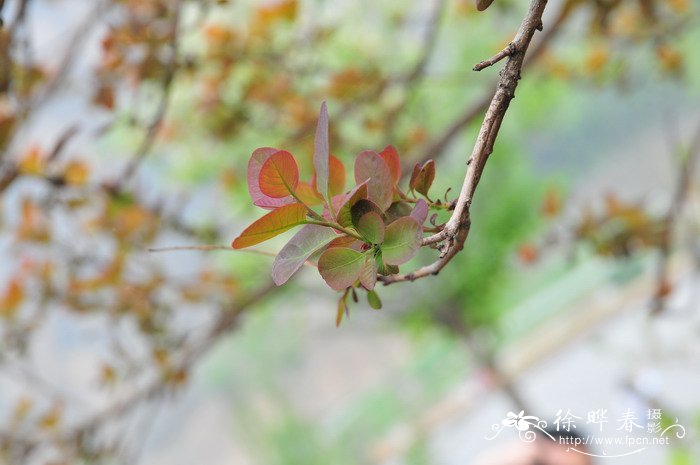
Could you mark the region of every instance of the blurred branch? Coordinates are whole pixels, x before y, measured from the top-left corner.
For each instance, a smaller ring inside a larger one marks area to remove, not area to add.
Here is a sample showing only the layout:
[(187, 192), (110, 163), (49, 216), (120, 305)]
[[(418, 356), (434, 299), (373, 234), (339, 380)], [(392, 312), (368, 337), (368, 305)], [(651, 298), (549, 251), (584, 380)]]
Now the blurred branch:
[(487, 111), (471, 155), (467, 162), (467, 170), (462, 188), (452, 215), (442, 231), (423, 240), (423, 246), (442, 242), (440, 255), (438, 260), (411, 273), (386, 276), (380, 277), (385, 286), (395, 282), (410, 281), (439, 273), (463, 247), (469, 233), (471, 224), (470, 209), (473, 197), (489, 156), (493, 151), (494, 144), (502, 122), (511, 100), (514, 98), (524, 61), (524, 57), (536, 30), (542, 30), (542, 16), (548, 0), (533, 0), (513, 41), (514, 49), (501, 72), (496, 92)]
[(150, 152), (155, 142), (158, 130), (161, 125), (169, 106), (172, 92), (172, 86), (178, 67), (179, 36), (180, 18), (182, 4), (181, 0), (179, 0), (173, 3), (173, 17), (170, 26), (170, 50), (171, 55), (165, 69), (161, 85), (162, 89), (161, 97), (154, 115), (140, 144), (119, 177), (114, 182), (114, 186), (125, 185), (135, 173), (142, 162)]
[(651, 315), (660, 315), (665, 309), (665, 300), (671, 289), (671, 285), (669, 277), (669, 264), (673, 239), (673, 233), (690, 191), (691, 184), (700, 155), (700, 126), (699, 126), (688, 149), (687, 155), (680, 165), (676, 190), (667, 214), (664, 220), (663, 233), (659, 246), (659, 257), (656, 274), (656, 290), (653, 300), (651, 310)]

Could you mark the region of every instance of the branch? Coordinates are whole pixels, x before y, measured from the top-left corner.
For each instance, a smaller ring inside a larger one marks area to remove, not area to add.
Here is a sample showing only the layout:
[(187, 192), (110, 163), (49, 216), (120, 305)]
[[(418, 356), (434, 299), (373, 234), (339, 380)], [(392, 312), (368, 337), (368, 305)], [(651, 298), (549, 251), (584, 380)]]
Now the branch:
[(690, 191), (690, 186), (700, 155), (700, 126), (695, 134), (688, 150), (686, 161), (681, 163), (676, 190), (664, 222), (662, 235), (659, 247), (660, 254), (656, 274), (656, 292), (652, 302), (651, 313), (654, 317), (660, 314), (665, 310), (664, 302), (670, 285), (669, 280), (669, 266), (671, 251), (673, 231)]
[(142, 162), (149, 153), (155, 142), (157, 132), (164, 118), (169, 106), (171, 97), (172, 86), (178, 66), (179, 34), (181, 1), (177, 1), (173, 6), (173, 18), (170, 27), (171, 38), (170, 43), (171, 57), (165, 68), (162, 84), (162, 94), (155, 114), (148, 127), (143, 139), (129, 162), (118, 179), (114, 181), (114, 186), (124, 185), (135, 173)]
[(423, 243), (432, 243), (443, 242), (440, 257), (433, 263), (406, 275), (393, 275), (381, 277), (382, 282), (386, 285), (396, 282), (410, 281), (439, 273), (463, 247), (469, 233), (471, 224), (470, 209), (473, 197), (489, 156), (493, 151), (493, 147), (502, 122), (511, 100), (514, 98), (524, 61), (524, 57), (536, 30), (542, 30), (542, 16), (548, 0), (532, 0), (527, 13), (513, 41), (514, 48), (501, 72), (496, 92), (491, 101), (471, 155), (467, 162), (468, 166), (464, 181), (452, 215), (441, 232), (425, 239)]

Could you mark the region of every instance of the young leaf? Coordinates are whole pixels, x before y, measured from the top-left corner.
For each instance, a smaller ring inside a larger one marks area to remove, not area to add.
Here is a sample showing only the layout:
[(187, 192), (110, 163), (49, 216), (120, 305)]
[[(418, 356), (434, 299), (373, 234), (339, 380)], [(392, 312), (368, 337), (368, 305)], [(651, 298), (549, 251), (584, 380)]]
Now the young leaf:
[(272, 268), (272, 278), (277, 286), (284, 284), (292, 275), (298, 271), (307, 259), (337, 237), (334, 231), (328, 227), (317, 225), (306, 225), (294, 235), (291, 239), (279, 252), (274, 261)]
[(365, 289), (370, 290), (374, 289), (377, 279), (377, 264), (375, 258), (370, 254), (366, 254), (366, 258), (361, 271), (359, 279), (360, 279), (360, 282)]
[(409, 185), (410, 188), (426, 196), (435, 178), (435, 164), (433, 160), (429, 160), (421, 166), (418, 163), (414, 168)]
[(295, 192), (299, 181), (299, 172), (296, 162), (291, 154), (286, 151), (278, 151), (270, 156), (264, 163), (260, 171), (259, 178), (259, 183), (262, 193), (270, 197), (277, 198), (285, 197)]
[(356, 229), (360, 234), (363, 237), (371, 244), (380, 244), (384, 241), (385, 229), (384, 223), (380, 215), (375, 212), (368, 212), (359, 218)]
[(322, 102), (315, 136), (315, 140), (313, 161), (316, 177), (316, 189), (329, 203), (332, 196), (329, 191), (329, 147), (328, 124), (328, 115), (326, 103)]
[(254, 205), (267, 209), (273, 209), (288, 204), (296, 202), (291, 196), (276, 198), (270, 197), (262, 193), (259, 183), (259, 177), (262, 167), (271, 155), (279, 151), (278, 149), (269, 147), (263, 147), (255, 150), (249, 159), (247, 176), (248, 180), (248, 189)]
[(309, 183), (305, 182), (299, 182), (296, 189), (295, 193), (301, 202), (308, 206), (314, 206), (323, 203), (323, 199)]
[(399, 182), (401, 177), (401, 165), (398, 153), (395, 147), (391, 145), (387, 145), (379, 154), (388, 166), (392, 178), (395, 184)]
[(367, 182), (365, 182), (357, 186), (345, 196), (345, 200), (337, 210), (337, 222), (345, 227), (353, 227), (351, 209), (359, 200), (367, 198), (368, 192)]
[(347, 312), (347, 305), (345, 301), (347, 294), (343, 294), (340, 298), (338, 302), (336, 320), (336, 327), (339, 327), (342, 321), (344, 316)]
[(345, 167), (339, 159), (331, 155), (329, 159), (329, 167), (328, 190), (330, 196), (334, 196), (343, 193), (345, 189), (346, 177)]
[(411, 259), (416, 253), (420, 247), (421, 243), (422, 229), (419, 223), (413, 218), (409, 216), (401, 218), (388, 225), (386, 229), (384, 242), (381, 249), (384, 263), (388, 265), (399, 265)]
[(356, 229), (358, 228), (360, 218), (366, 214), (370, 212), (374, 212), (382, 219), (382, 212), (380, 208), (375, 204), (371, 201), (367, 199), (360, 199), (352, 206), (350, 210), (352, 226)]
[(284, 232), (295, 226), (305, 223), (307, 210), (303, 205), (296, 203), (277, 208), (256, 221), (243, 231), (240, 236), (233, 241), (232, 247), (236, 249), (240, 249), (263, 242)]
[(328, 285), (335, 290), (343, 290), (353, 285), (358, 279), (364, 263), (365, 254), (349, 248), (338, 247), (326, 250), (319, 258), (318, 268), (321, 275)]
[(429, 208), (427, 204), (423, 199), (419, 199), (416, 203), (410, 215), (413, 218), (421, 225), (426, 221), (429, 212)]
[(358, 154), (355, 163), (355, 179), (358, 184), (368, 180), (368, 198), (374, 202), (384, 211), (391, 205), (393, 198), (393, 180), (389, 168), (384, 160), (375, 151), (363, 151)]
[(372, 290), (369, 290), (367, 294), (368, 302), (371, 308), (378, 310), (382, 308), (382, 303), (376, 291)]

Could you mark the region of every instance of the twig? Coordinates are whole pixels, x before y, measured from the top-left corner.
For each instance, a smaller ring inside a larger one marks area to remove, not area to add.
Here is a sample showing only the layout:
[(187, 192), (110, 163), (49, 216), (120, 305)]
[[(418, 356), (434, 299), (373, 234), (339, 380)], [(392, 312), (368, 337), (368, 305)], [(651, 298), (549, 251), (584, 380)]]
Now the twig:
[[(468, 106), (443, 133), (428, 143), (418, 156), (408, 157), (412, 160), (423, 163), (430, 159), (435, 159), (441, 156), (456, 137), (489, 107), (492, 97), (491, 90), (499, 84), (497, 79), (488, 88), (489, 90), (480, 98)], [(571, 13), (571, 8), (565, 4), (560, 10), (552, 24), (544, 32), (537, 43), (533, 47), (523, 63), (523, 69), (527, 68), (544, 54), (551, 42), (559, 32)], [(406, 177), (411, 171), (406, 169), (403, 172)]]
[(515, 52), (515, 44), (511, 42), (503, 49), (495, 55), (489, 59), (482, 61), (474, 66), (473, 69), (475, 71), (480, 71), (497, 63), (503, 59), (509, 56)]
[(425, 239), (425, 243), (445, 242), (438, 260), (411, 273), (386, 276), (380, 278), (385, 285), (397, 282), (410, 281), (439, 273), (463, 247), (469, 233), (471, 224), (470, 209), (473, 197), (487, 161), (491, 153), (502, 122), (511, 100), (514, 98), (524, 61), (524, 57), (535, 31), (542, 29), (542, 16), (548, 0), (532, 0), (527, 13), (513, 41), (515, 50), (510, 55), (501, 73), (496, 92), (491, 101), (469, 160), (463, 185), (452, 215), (441, 232)]

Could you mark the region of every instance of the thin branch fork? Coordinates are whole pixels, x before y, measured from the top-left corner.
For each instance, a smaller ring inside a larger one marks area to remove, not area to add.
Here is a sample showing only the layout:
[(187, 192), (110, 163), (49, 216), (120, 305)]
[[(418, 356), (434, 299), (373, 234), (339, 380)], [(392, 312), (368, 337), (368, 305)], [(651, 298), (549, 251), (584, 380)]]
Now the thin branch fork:
[(401, 274), (379, 277), (385, 285), (397, 282), (410, 281), (439, 273), (464, 246), (469, 233), (471, 224), (470, 209), (473, 197), (488, 159), (491, 153), (502, 122), (511, 100), (514, 98), (524, 61), (525, 54), (536, 31), (542, 29), (542, 16), (548, 0), (532, 0), (527, 13), (513, 41), (513, 51), (508, 54), (508, 59), (500, 74), (497, 88), (485, 116), (471, 155), (468, 160), (465, 178), (452, 215), (442, 231), (423, 240), (423, 245), (443, 243), (439, 258), (433, 263), (408, 274)]

